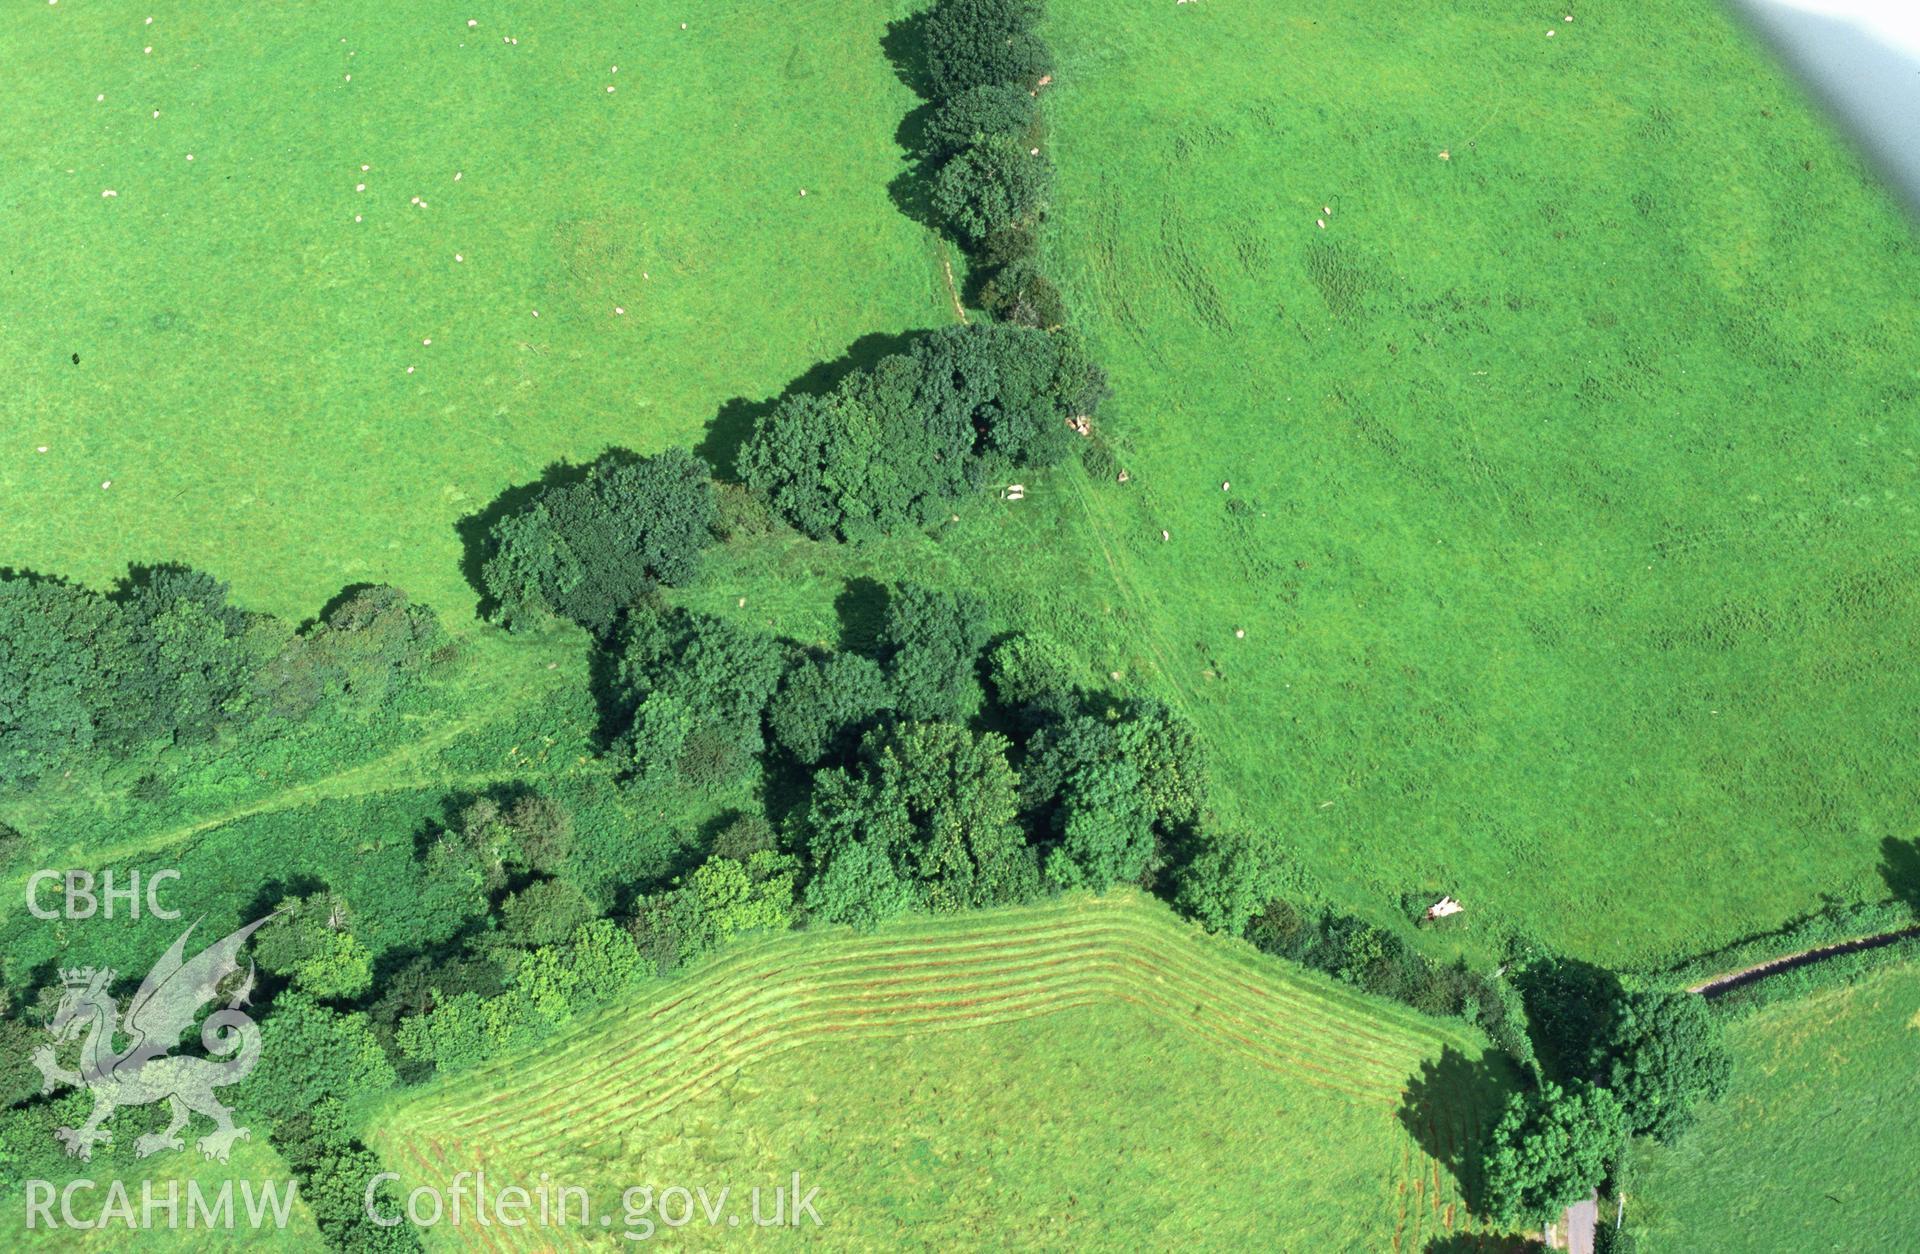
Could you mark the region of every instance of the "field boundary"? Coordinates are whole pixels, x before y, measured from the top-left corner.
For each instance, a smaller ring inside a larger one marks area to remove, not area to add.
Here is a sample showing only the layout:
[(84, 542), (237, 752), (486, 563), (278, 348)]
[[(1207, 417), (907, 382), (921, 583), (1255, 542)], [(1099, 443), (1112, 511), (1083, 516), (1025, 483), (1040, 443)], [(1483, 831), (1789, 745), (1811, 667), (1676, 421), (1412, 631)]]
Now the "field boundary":
[(1903, 928), (1820, 945), (1782, 955), (1688, 986), (1686, 991), (1704, 996), (1710, 1000), (1734, 989), (1753, 984), (1772, 976), (1837, 957), (1891, 946), (1902, 940), (1920, 936), (1920, 923)]

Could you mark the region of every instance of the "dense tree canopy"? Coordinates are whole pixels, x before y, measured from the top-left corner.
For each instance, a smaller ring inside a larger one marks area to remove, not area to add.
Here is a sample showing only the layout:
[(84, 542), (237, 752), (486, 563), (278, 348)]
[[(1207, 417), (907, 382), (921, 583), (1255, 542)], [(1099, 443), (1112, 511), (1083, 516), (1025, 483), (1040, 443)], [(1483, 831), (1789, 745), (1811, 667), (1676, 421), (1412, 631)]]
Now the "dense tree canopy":
[(351, 917), (345, 899), (324, 890), (282, 901), (271, 921), (262, 927), (256, 939), (256, 953), (263, 969), (290, 977), (295, 987), (319, 999), (352, 998), (367, 990), (372, 980), (372, 952), (351, 930)]
[(1018, 135), (995, 134), (973, 144), (945, 163), (934, 180), (934, 207), (944, 221), (969, 245), (978, 245), (995, 232), (1030, 222), (1045, 206), (1053, 182), (1053, 165), (1046, 153), (1032, 151)]
[(1631, 1132), (1671, 1142), (1695, 1122), (1699, 1104), (1723, 1097), (1731, 1078), (1731, 1057), (1726, 1048), (1722, 1024), (1702, 998), (1689, 993), (1661, 990), (1629, 993), (1617, 1003), (1606, 1034), (1594, 1044), (1592, 1065), (1595, 1080), (1609, 1089), (1621, 1103)]
[(932, 520), (960, 494), (1023, 467), (1055, 463), (1074, 446), (1068, 419), (1093, 413), (1107, 394), (1105, 379), (1076, 336), (1002, 324), (945, 327), (917, 338), (906, 353), (889, 355), (869, 370), (856, 370), (825, 396), (797, 394), (784, 399), (760, 420), (740, 455), (742, 475), (792, 524), (814, 537), (854, 536)]
[(498, 519), (491, 530), (481, 580), (505, 622), (515, 626), (539, 610), (570, 619), (598, 634), (608, 633), (621, 613), (656, 584), (681, 585), (695, 576), (702, 551), (711, 543), (717, 514), (709, 466), (683, 449), (671, 448), (649, 458), (610, 454), (593, 463), (579, 481), (546, 488), (527, 507)]
[(812, 803), (797, 825), (795, 845), (805, 851), (815, 867), (807, 889), (807, 907), (824, 918), (867, 926), (908, 908), (949, 911), (1022, 900), (1038, 888), (1033, 857), (1016, 822), (1016, 783), (1003, 737), (942, 723), (910, 723), (893, 730), (870, 733), (862, 748), (862, 762), (854, 771), (830, 770), (816, 777)]
[(1023, 805), (1035, 812), (1043, 839), (1049, 841), (1043, 864), (1049, 884), (1064, 888), (1083, 887), (1104, 888), (1117, 882), (1144, 883), (1165, 863), (1167, 851), (1199, 817), (1205, 802), (1205, 764), (1190, 726), (1156, 703), (1134, 700), (1100, 714), (1079, 714), (1041, 729), (1030, 742), (1024, 763)]
[(931, 157), (943, 159), (994, 136), (1009, 135), (1022, 139), (1032, 139), (1038, 116), (1038, 102), (1030, 92), (1016, 85), (995, 82), (983, 84), (940, 101), (933, 109), (922, 135), (923, 150)]
[(95, 773), (171, 751), (204, 752), (241, 734), (273, 735), (282, 725), (331, 708), (369, 709), (390, 700), (408, 677), (426, 668), (445, 644), (438, 622), (395, 589), (369, 586), (351, 590), (306, 631), (228, 604), (226, 584), (178, 565), (135, 569), (109, 593), (30, 575), (0, 573), (0, 786), (26, 789), (48, 775), (77, 770)]
[(1051, 70), (1050, 51), (1034, 31), (1044, 12), (1039, 0), (940, 0), (927, 14), (924, 34), (929, 78), (935, 94), (949, 98), (983, 85), (1004, 84), (1027, 88)]
[(853, 652), (836, 652), (824, 658), (809, 658), (790, 671), (768, 710), (768, 725), (776, 742), (802, 764), (813, 765), (836, 750), (842, 755), (852, 747), (851, 741), (872, 717), (891, 706), (891, 698), (886, 675), (875, 661)]
[(1287, 868), (1277, 837), (1270, 833), (1258, 833), (1239, 828), (1210, 829), (1202, 837), (1194, 857), (1180, 875), (1175, 902), (1184, 911), (1208, 928), (1234, 937), (1243, 934), (1251, 920), (1287, 889)]
[(789, 663), (789, 647), (771, 636), (746, 629), (734, 621), (678, 609), (663, 610), (648, 606), (636, 610), (620, 643), (617, 666), (620, 705), (630, 713), (631, 722), (614, 747), (634, 777), (657, 783), (675, 781), (702, 788), (719, 786), (737, 777), (764, 747), (764, 713)]
[(988, 658), (989, 683), (996, 701), (1008, 711), (1020, 713), (1030, 721), (1064, 717), (1077, 708), (1082, 694), (1083, 664), (1053, 637), (1040, 633), (1024, 632), (1011, 635), (994, 646)]
[(921, 720), (960, 719), (972, 714), (981, 696), (977, 670), (979, 656), (989, 637), (987, 610), (981, 598), (964, 590), (946, 591), (906, 583), (891, 590), (880, 640), (894, 704), (906, 717)]
[(1586, 1197), (1604, 1176), (1609, 1162), (1626, 1137), (1626, 1119), (1618, 1101), (1608, 1091), (1580, 1081), (1565, 1089), (1550, 1082), (1535, 1090), (1512, 1095), (1499, 1123), (1492, 1130), (1483, 1157), (1486, 1205), (1490, 1215), (1503, 1225), (1516, 1226), (1524, 1221), (1537, 1223), (1556, 1216), (1561, 1209)]
[(871, 370), (854, 372), (825, 397), (800, 393), (785, 398), (761, 421), (740, 453), (740, 470), (749, 485), (765, 494), (773, 509), (802, 531), (817, 538), (848, 537), (867, 530), (886, 531), (908, 523), (931, 521), (942, 504), (965, 488), (966, 456), (971, 443), (963, 438), (940, 439), (924, 405), (923, 369), (913, 358), (898, 354), (882, 360)]

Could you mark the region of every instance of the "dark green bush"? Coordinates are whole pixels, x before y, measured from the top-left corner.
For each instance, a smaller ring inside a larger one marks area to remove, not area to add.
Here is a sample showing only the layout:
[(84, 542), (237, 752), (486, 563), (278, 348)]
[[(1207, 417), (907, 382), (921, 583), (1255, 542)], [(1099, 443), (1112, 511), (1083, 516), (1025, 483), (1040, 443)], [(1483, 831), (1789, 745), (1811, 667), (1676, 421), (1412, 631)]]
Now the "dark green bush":
[(1045, 152), (1033, 152), (1020, 136), (995, 134), (957, 153), (942, 166), (934, 179), (933, 206), (942, 221), (962, 243), (975, 248), (995, 233), (1030, 225), (1045, 207), (1052, 188), (1053, 164)]
[(1051, 53), (1035, 31), (1044, 11), (1040, 0), (940, 0), (927, 13), (924, 33), (928, 78), (936, 96), (952, 98), (982, 85), (1003, 84), (1029, 88), (1052, 69)]
[(1041, 329), (1051, 329), (1061, 326), (1066, 320), (1064, 301), (1059, 291), (1031, 260), (1020, 260), (1008, 264), (992, 274), (981, 288), (981, 304), (1000, 321)]
[(989, 82), (943, 100), (934, 107), (923, 134), (923, 152), (936, 162), (996, 135), (1010, 135), (1024, 139), (1033, 137), (1038, 115), (1038, 100), (1028, 91), (1018, 86)]
[(942, 328), (918, 338), (906, 353), (887, 356), (869, 370), (855, 370), (827, 396), (791, 395), (760, 420), (739, 461), (748, 483), (765, 495), (774, 509), (803, 531), (820, 538), (886, 531), (910, 522), (930, 522), (966, 489), (983, 487), (1018, 469), (1061, 461), (1077, 440), (1066, 420), (1095, 412), (1108, 393), (1105, 376), (1092, 362), (1078, 336), (1008, 325), (977, 324)]
[(497, 520), (489, 534), (481, 579), (503, 622), (517, 627), (539, 612), (572, 619), (597, 634), (606, 635), (622, 612), (656, 584), (681, 585), (693, 579), (718, 519), (709, 466), (683, 449), (673, 448), (651, 457), (608, 455), (593, 463), (580, 481), (547, 488), (527, 507)]

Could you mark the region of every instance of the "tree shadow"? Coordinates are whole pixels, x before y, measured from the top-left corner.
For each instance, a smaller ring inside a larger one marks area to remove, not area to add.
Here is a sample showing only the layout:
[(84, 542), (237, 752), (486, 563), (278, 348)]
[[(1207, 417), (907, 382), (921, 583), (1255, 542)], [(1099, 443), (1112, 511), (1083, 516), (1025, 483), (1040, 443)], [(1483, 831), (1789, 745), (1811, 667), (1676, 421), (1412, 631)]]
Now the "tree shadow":
[(1495, 1064), (1486, 1056), (1472, 1060), (1449, 1045), (1437, 1059), (1424, 1060), (1418, 1073), (1406, 1085), (1397, 1118), (1423, 1151), (1451, 1173), (1470, 1213), (1482, 1214), (1484, 1176), (1481, 1164), (1481, 1142), (1486, 1130), (1498, 1117), (1509, 1094), (1517, 1087), (1510, 1069)]
[(1422, 1254), (1529, 1254), (1534, 1251), (1544, 1251), (1547, 1247), (1539, 1241), (1520, 1235), (1460, 1232), (1433, 1237), (1422, 1248)]
[(297, 634), (308, 635), (322, 623), (327, 621), (338, 611), (357, 597), (378, 587), (377, 583), (363, 581), (346, 585), (323, 604), (316, 615), (302, 621), (297, 629)]
[(872, 657), (877, 653), (889, 602), (889, 592), (885, 586), (868, 576), (858, 576), (848, 580), (835, 599), (834, 606), (839, 624), (839, 649)]
[(723, 403), (701, 439), (692, 450), (712, 467), (715, 478), (724, 482), (740, 483), (739, 453), (763, 417), (773, 412), (779, 402), (777, 397), (755, 402), (743, 397), (735, 397)]
[(302, 872), (285, 879), (276, 879), (266, 882), (249, 902), (241, 917), (247, 923), (264, 918), (278, 911), (283, 903), (291, 898), (305, 897), (317, 892), (330, 891), (330, 887), (325, 880), (309, 872)]
[(1588, 1076), (1592, 1047), (1606, 1036), (1624, 991), (1613, 971), (1575, 959), (1552, 958), (1531, 964), (1517, 974), (1514, 983), (1522, 998), (1530, 1020), (1542, 1072), (1547, 1078), (1562, 1083)]
[(1920, 914), (1920, 840), (1906, 841), (1891, 836), (1882, 840), (1882, 860), (1881, 873), (1890, 893)]
[(925, 41), (928, 13), (925, 9), (890, 22), (880, 41), (882, 50), (897, 77), (923, 99), (931, 99), (934, 94), (927, 68)]
[(456, 520), (454, 527), (462, 546), (461, 572), (479, 597), (477, 617), (488, 618), (498, 609), (498, 601), (489, 594), (482, 578), (482, 569), (491, 552), (491, 532), (501, 520), (529, 509), (547, 490), (583, 482), (599, 460), (620, 454), (634, 456), (627, 450), (609, 450), (598, 458), (585, 463), (553, 462), (545, 468), (538, 479), (506, 488), (483, 508)]
[(934, 105), (922, 104), (905, 114), (894, 136), (904, 155), (904, 167), (888, 184), (888, 193), (895, 206), (908, 218), (936, 231), (942, 231), (942, 221), (933, 206), (934, 183), (941, 164), (926, 149), (925, 132), (934, 110)]
[(612, 641), (590, 646), (588, 653), (588, 690), (596, 711), (595, 725), (589, 741), (597, 757), (606, 755), (632, 724), (635, 713), (635, 701), (628, 685), (621, 675), (621, 660), (626, 650), (625, 624), (623, 622)]

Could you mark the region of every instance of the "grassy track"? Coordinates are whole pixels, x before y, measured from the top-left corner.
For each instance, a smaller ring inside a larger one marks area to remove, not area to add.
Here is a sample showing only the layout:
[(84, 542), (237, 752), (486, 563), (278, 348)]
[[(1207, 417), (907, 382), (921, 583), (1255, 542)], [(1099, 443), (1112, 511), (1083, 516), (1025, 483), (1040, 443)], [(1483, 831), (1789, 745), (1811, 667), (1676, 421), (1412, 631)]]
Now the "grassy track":
[(800, 6), (522, 3), (482, 11), (449, 3), (344, 5), (258, 13), (105, 0), (9, 7), (0, 17), (0, 45), (33, 52), (34, 67), (8, 94), (12, 155), (0, 177), (8, 276), (0, 301), (11, 348), (0, 370), (0, 494), (9, 510), (0, 561), (103, 582), (132, 560), (183, 559), (232, 580), (243, 603), (299, 617), (353, 580), (394, 582), (459, 621), (471, 603), (453, 523), (558, 458), (695, 441), (729, 399), (761, 399), (866, 333), (937, 324), (952, 317), (936, 250), (887, 198), (900, 158), (893, 131), (914, 101), (879, 49), (892, 0), (810, 0)]
[[(760, 1152), (715, 1161), (685, 1129), (727, 1121), (735, 1135), (757, 1145), (804, 1134), (789, 1118), (818, 1121), (804, 1160), (841, 1207), (843, 1240), (871, 1243), (911, 1206), (875, 1168), (836, 1144), (911, 1135), (928, 1116), (905, 1078), (925, 1069), (956, 1144), (977, 1104), (1030, 1102), (1032, 1119), (1084, 1136), (1114, 1117), (1155, 1119), (1139, 1093), (1187, 1067), (1243, 1089), (1264, 1117), (1228, 1121), (1263, 1171), (1280, 1170), (1281, 1142), (1311, 1165), (1299, 1187), (1326, 1193), (1333, 1212), (1310, 1217), (1289, 1201), (1284, 1218), (1258, 1215), (1245, 1195), (1193, 1228), (1241, 1224), (1371, 1233), (1376, 1245), (1418, 1249), (1427, 1235), (1470, 1226), (1456, 1181), (1420, 1148), (1397, 1114), (1406, 1081), (1443, 1048), (1477, 1057), (1480, 1048), (1461, 1035), (1198, 937), (1154, 904), (1126, 895), (900, 926), (869, 936), (788, 937), (737, 952), (636, 1005), (606, 1014), (540, 1052), (437, 1086), (381, 1119), (373, 1140), (413, 1180), (440, 1179), (482, 1163), (501, 1180), (540, 1173), (617, 1192), (625, 1183), (673, 1183), (661, 1173), (681, 1150), (694, 1154), (677, 1165), (744, 1178), (778, 1164)], [(1057, 1239), (1028, 1182), (995, 1175), (1015, 1210), (966, 1218), (985, 1237)], [(1465, 1091), (1421, 1133), (1427, 1144), (1460, 1146), (1494, 1099)], [(1081, 1235), (1145, 1237), (1175, 1221), (1114, 1213)], [(770, 1117), (770, 1109), (725, 1116), (746, 1091), (796, 1102), (813, 1114)], [(1029, 1071), (978, 1058), (1012, 1043), (1050, 1056)], [(1124, 1160), (1088, 1146), (1092, 1161), (1061, 1166), (1070, 1176)], [(798, 1098), (788, 1085), (835, 1088), (847, 1083), (860, 1091)], [(515, 1243), (493, 1232), (494, 1249), (536, 1248), (551, 1232)], [(1063, 1089), (1050, 1068), (1099, 1072)], [(1353, 1125), (1354, 1144), (1318, 1139), (1340, 1122)], [(1157, 1149), (1210, 1156), (1185, 1138)], [(935, 1190), (963, 1188), (964, 1174), (942, 1176)], [(1082, 1204), (1127, 1209), (1119, 1195)], [(1090, 1033), (1103, 1043), (1086, 1055)]]
[(1920, 1146), (1912, 1115), (1920, 1101), (1920, 967), (1886, 969), (1852, 985), (1764, 1009), (1737, 1023), (1731, 1033), (1737, 1067), (1731, 1094), (1706, 1112), (1701, 1124), (1680, 1146), (1640, 1154), (1629, 1212), (1647, 1251), (1785, 1251), (1899, 1249), (1912, 1244), (1911, 1181)]

